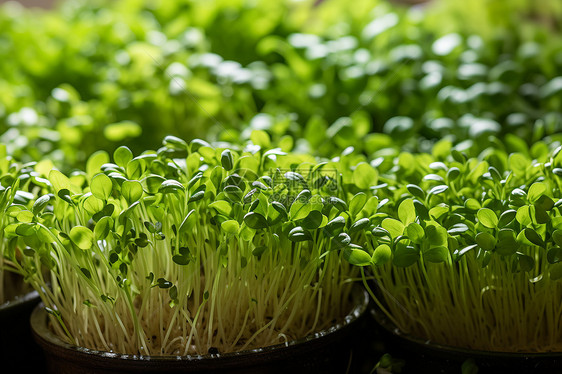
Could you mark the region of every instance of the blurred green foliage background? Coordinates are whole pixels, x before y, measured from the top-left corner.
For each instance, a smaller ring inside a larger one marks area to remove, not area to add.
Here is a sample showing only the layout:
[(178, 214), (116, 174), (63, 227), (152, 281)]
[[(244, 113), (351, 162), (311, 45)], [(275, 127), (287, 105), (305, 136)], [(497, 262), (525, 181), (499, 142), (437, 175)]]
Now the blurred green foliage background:
[(562, 3), (556, 0), (504, 0), (432, 1), (415, 6), (379, 0), (338, 1), (187, 0), (171, 1), (124, 0), (120, 1), (66, 1), (49, 10), (22, 7), (13, 2), (0, 7), (0, 139), (11, 156), (24, 162), (48, 159), (65, 171), (81, 166), (90, 154), (100, 149), (110, 151), (123, 144), (136, 152), (158, 148), (165, 135), (237, 142), (247, 139), (252, 129), (265, 130), (283, 149), (307, 152), (323, 157), (334, 157), (350, 146), (368, 156), (401, 150), (430, 152), (436, 140), (447, 139), (459, 149), (477, 152), (499, 141), (512, 151), (525, 149), (541, 138), (558, 139), (562, 124)]

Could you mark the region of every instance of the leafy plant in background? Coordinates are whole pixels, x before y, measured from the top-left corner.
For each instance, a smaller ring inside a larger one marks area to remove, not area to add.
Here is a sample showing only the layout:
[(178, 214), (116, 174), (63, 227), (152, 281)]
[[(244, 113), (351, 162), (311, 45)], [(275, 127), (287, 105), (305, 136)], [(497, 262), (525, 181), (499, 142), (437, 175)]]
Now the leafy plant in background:
[[(362, 267), (364, 280), (378, 306), (400, 330), (413, 336), (438, 343), (481, 350), (531, 352), (556, 351), (560, 349), (560, 313), (559, 309), (561, 268), (560, 257), (560, 164), (560, 142), (548, 144), (538, 142), (531, 155), (518, 152), (510, 153), (496, 149), (488, 149), (476, 157), (469, 157), (455, 149), (439, 157), (424, 154), (414, 155), (404, 152), (396, 159), (389, 174), (380, 174), (386, 183), (377, 187), (375, 195), (388, 202), (370, 217), (370, 223), (363, 232), (363, 240), (354, 239), (365, 251), (352, 262)], [(374, 284), (366, 282), (372, 274)]]
[[(480, 151), (489, 145), (487, 138), (490, 134), (502, 137), (509, 134), (536, 141), (545, 136), (559, 133), (561, 121), (557, 107), (560, 89), (559, 69), (553, 68), (559, 60), (560, 52), (558, 37), (544, 33), (543, 26), (522, 22), (530, 28), (529, 33), (511, 32), (499, 27), (486, 34), (462, 28), (461, 15), (445, 14), (432, 8), (409, 12), (381, 4), (370, 11), (371, 22), (359, 24), (353, 32), (349, 32), (350, 26), (340, 28), (346, 31), (327, 33), (294, 33), (285, 39), (274, 36), (264, 39), (260, 46), (265, 53), (280, 55), (284, 62), (272, 65), (276, 90), (265, 91), (265, 107), (274, 112), (285, 112), (289, 102), (304, 129), (300, 134), (316, 149), (326, 153), (361, 143), (367, 153), (381, 141), (380, 132), (387, 134), (386, 143), (393, 137), (397, 145), (409, 150), (429, 152), (434, 141), (446, 137), (457, 143), (470, 140), (482, 145)], [(451, 19), (452, 27), (442, 31), (440, 22), (429, 23), (438, 13), (441, 19)], [(493, 5), (481, 4), (484, 13)], [(508, 19), (512, 14), (517, 12), (505, 12)]]
[[(205, 135), (211, 125), (239, 123), (242, 112), (255, 113), (247, 96), (248, 78), (238, 92), (232, 92), (232, 81), (224, 83), (225, 94), (221, 86), (210, 81), (208, 69), (186, 66), (189, 55), (207, 51), (201, 31), (195, 27), (187, 28), (175, 39), (169, 41), (151, 15), (132, 5), (126, 12), (97, 5), (79, 6), (66, 3), (64, 9), (42, 13), (6, 8), (3, 21), (6, 30), (2, 54), (13, 57), (2, 64), (6, 66), (2, 92), (3, 142), (9, 145), (10, 153), (25, 161), (40, 160), (43, 155), (52, 159), (66, 169), (83, 164), (89, 155), (106, 143), (105, 149), (109, 151), (124, 143), (137, 151), (155, 147), (154, 140), (172, 132), (190, 138)], [(251, 76), (252, 70), (246, 69)]]
[[(259, 146), (268, 142), (266, 133), (256, 132), (253, 137), (256, 141), (245, 149), (214, 147), (201, 139), (187, 143), (175, 137), (165, 138), (163, 147), (156, 152), (148, 151), (135, 157), (127, 147), (117, 147), (111, 163), (106, 152), (99, 152), (90, 158), (87, 170), (69, 177), (54, 168), (48, 175), (49, 190), (35, 200), (31, 209), (19, 204), (8, 207), (5, 234), (8, 244), (7, 256), (40, 294), (51, 316), (52, 328), (63, 339), (78, 346), (114, 352), (149, 355), (174, 355), (224, 353), (290, 341), (322, 329), (345, 316), (351, 308), (350, 293), (358, 270), (348, 264), (343, 257), (350, 258), (351, 237), (347, 232), (350, 222), (339, 188), (333, 188), (338, 179), (310, 156), (295, 155)], [(49, 270), (49, 284), (40, 271), (43, 266)], [(18, 249), (24, 254), (17, 258)]]
[[(0, 122), (3, 132), (2, 139), (13, 156), (26, 162), (47, 156), (64, 169), (80, 166), (102, 143), (108, 152), (123, 144), (137, 152), (158, 146), (153, 142), (170, 133), (188, 139), (199, 137), (238, 143), (256, 129), (268, 131), (276, 142), (290, 133), (296, 141), (295, 150), (331, 157), (350, 145), (369, 155), (382, 147), (429, 152), (434, 141), (446, 137), (456, 144), (469, 140), (480, 146), (478, 152), (490, 145), (488, 135), (501, 137), (511, 134), (533, 142), (560, 132), (559, 36), (529, 15), (529, 1), (522, 1), (511, 11), (502, 10), (506, 2), (484, 3), (475, 0), (470, 3), (475, 19), (490, 20), (485, 27), (467, 27), (464, 16), (451, 2), (414, 10), (383, 2), (359, 1), (352, 10), (343, 1), (307, 2), (214, 2), (204, 3), (187, 1), (168, 3), (122, 2), (64, 3), (61, 8), (44, 13), (5, 7), (0, 20), (4, 32), (0, 44), (0, 53), (11, 58), (0, 61), (4, 74), (0, 83)], [(557, 10), (555, 2), (545, 1), (545, 9)], [(448, 20), (446, 25), (434, 21), (436, 17)]]

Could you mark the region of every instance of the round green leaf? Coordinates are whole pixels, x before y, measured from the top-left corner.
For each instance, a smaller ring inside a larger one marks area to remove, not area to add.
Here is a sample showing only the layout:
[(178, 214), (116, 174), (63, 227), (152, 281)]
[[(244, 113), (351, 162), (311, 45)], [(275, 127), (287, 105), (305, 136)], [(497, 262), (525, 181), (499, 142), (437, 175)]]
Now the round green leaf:
[(500, 216), (498, 222), (498, 227), (504, 227), (511, 223), (515, 218), (518, 211), (511, 209), (503, 212)]
[(59, 171), (55, 169), (54, 169), (49, 172), (49, 180), (53, 186), (53, 187), (57, 193), (61, 190), (65, 189), (70, 191), (71, 189), (71, 183), (69, 178), (65, 175)]
[(450, 227), (447, 231), (448, 234), (452, 236), (463, 234), (465, 232), (469, 230), (469, 227), (464, 223), (457, 223)]
[(552, 247), (547, 253), (547, 259), (550, 264), (554, 264), (562, 261), (562, 248), (558, 247)]
[(372, 261), (375, 265), (380, 266), (385, 264), (389, 262), (392, 256), (392, 252), (390, 247), (386, 244), (382, 244), (376, 247), (373, 253), (372, 260)]
[(124, 181), (121, 186), (121, 191), (123, 196), (128, 203), (131, 204), (137, 201), (142, 197), (143, 191), (141, 183), (137, 181)]
[(309, 231), (303, 229), (303, 228), (299, 226), (294, 228), (290, 231), (288, 236), (290, 240), (294, 242), (298, 242), (312, 240), (312, 237)]
[(248, 212), (244, 217), (244, 221), (248, 227), (252, 228), (253, 229), (262, 229), (268, 227), (268, 223), (266, 218), (262, 215), (258, 213), (254, 212)]
[(190, 252), (189, 248), (184, 246), (185, 247), (181, 247), (178, 249), (178, 253), (173, 256), (172, 260), (177, 264), (183, 266), (188, 264), (191, 260)]
[(46, 227), (40, 224), (37, 227), (37, 231), (36, 233), (37, 237), (41, 242), (46, 243), (52, 243), (56, 240), (55, 239), (51, 231)]
[(366, 229), (370, 224), (370, 219), (368, 218), (361, 218), (352, 224), (349, 230), (350, 235), (351, 234)]
[(535, 207), (539, 207), (546, 211), (550, 211), (554, 206), (555, 202), (548, 196), (546, 195), (542, 195), (534, 202)]
[(188, 205), (190, 203), (196, 202), (203, 199), (205, 194), (206, 186), (207, 185), (202, 185), (189, 197), (188, 201)]
[(243, 193), (241, 189), (237, 186), (233, 185), (227, 185), (223, 190), (225, 196), (229, 201), (234, 202), (239, 202), (241, 201), (243, 197)]
[(449, 252), (447, 248), (443, 246), (436, 246), (438, 247), (433, 247), (427, 250), (423, 253), (424, 260), (428, 261), (429, 262), (438, 263), (446, 261), (448, 257)]
[(312, 209), (312, 204), (310, 204), (308, 200), (304, 200), (297, 197), (291, 205), (289, 214), (292, 220), (298, 220), (303, 219), (308, 216)]
[(509, 256), (514, 254), (519, 248), (519, 242), (517, 242), (516, 235), (514, 231), (510, 229), (501, 229), (498, 233), (498, 239), (496, 247), (497, 254)]
[(146, 165), (144, 160), (140, 159), (136, 158), (138, 159), (133, 159), (127, 163), (126, 168), (126, 173), (128, 178), (131, 179), (141, 179), (142, 175), (146, 169)]
[(473, 244), (465, 247), (461, 249), (458, 249), (454, 251), (454, 257), (455, 261), (457, 261), (463, 256), (467, 253), (473, 250), (479, 246), (477, 244)]
[(536, 182), (531, 185), (531, 186), (528, 191), (527, 195), (530, 202), (533, 203), (535, 202), (546, 192), (547, 188), (545, 184), (541, 182)]
[(496, 245), (496, 238), (492, 235), (489, 233), (484, 232), (480, 232), (476, 235), (475, 240), (479, 247), (487, 251), (493, 251)]
[(21, 223), (16, 227), (15, 232), (16, 234), (25, 237), (27, 237), (35, 234), (38, 227), (36, 223)]
[(93, 234), (95, 239), (98, 240), (102, 240), (106, 238), (109, 234), (111, 229), (113, 226), (113, 220), (110, 216), (106, 216), (104, 217), (103, 217), (98, 221), (94, 227), (94, 231)]
[(128, 147), (124, 146), (119, 146), (114, 152), (113, 156), (115, 163), (119, 166), (123, 168), (126, 168), (128, 163), (132, 160), (133, 156), (132, 152), (131, 151)]
[(327, 223), (325, 227), (328, 233), (329, 234), (333, 236), (337, 235), (345, 226), (345, 218), (342, 216), (337, 216), (329, 222)]
[(75, 245), (81, 249), (86, 250), (91, 249), (94, 240), (94, 236), (91, 230), (83, 226), (74, 226), (70, 231), (69, 236), (71, 240)]
[(359, 192), (352, 198), (349, 204), (349, 210), (352, 217), (355, 217), (363, 208), (367, 200), (367, 196), (364, 192)]
[(101, 200), (107, 200), (111, 195), (112, 190), (113, 186), (111, 179), (106, 175), (101, 173), (94, 176), (91, 181), (90, 186), (90, 190), (94, 196)]
[(240, 227), (238, 222), (235, 220), (226, 220), (228, 221), (224, 221), (221, 225), (221, 228), (226, 232), (230, 234), (237, 235)]
[(35, 217), (33, 213), (30, 211), (26, 210), (22, 210), (17, 214), (16, 219), (19, 221), (17, 222), (25, 223), (29, 223), (33, 221)]
[(555, 281), (558, 280), (562, 278), (562, 262), (558, 262), (550, 266), (549, 272), (550, 278), (550, 279)]
[(448, 190), (449, 187), (446, 185), (438, 185), (434, 187), (428, 192), (428, 194), (433, 195), (437, 195), (442, 193)]
[(37, 215), (38, 213), (42, 212), (54, 196), (53, 194), (48, 194), (40, 197), (36, 199), (35, 203), (33, 205), (32, 210), (33, 214)]
[(562, 247), (562, 230), (558, 229), (557, 229), (552, 232), (552, 238), (555, 243), (559, 246)]
[(148, 193), (152, 194), (156, 194), (166, 179), (159, 175), (150, 175), (141, 180), (141, 182), (146, 189), (144, 190)]
[(378, 174), (377, 170), (373, 168), (370, 164), (364, 162), (360, 162), (356, 167), (353, 172), (353, 179), (357, 188), (365, 190), (371, 187), (376, 185), (378, 180)]
[(215, 209), (218, 213), (226, 216), (230, 216), (232, 209), (232, 205), (228, 202), (225, 200), (217, 200), (210, 204), (209, 203), (209, 208), (211, 208)]
[(397, 245), (394, 253), (393, 262), (394, 265), (400, 267), (406, 267), (410, 266), (414, 264), (418, 261), (420, 256), (419, 251), (412, 247), (407, 246), (403, 245)]
[(403, 234), (404, 230), (405, 227), (403, 223), (395, 219), (390, 218), (386, 218), (382, 221), (381, 225), (391, 236), (394, 239)]
[(188, 212), (188, 214), (184, 218), (181, 224), (179, 229), (179, 233), (183, 233), (190, 232), (193, 228), (195, 225), (197, 221), (197, 214), (195, 214), (195, 210), (193, 209)]
[(301, 223), (304, 228), (309, 229), (316, 229), (320, 227), (323, 221), (324, 217), (322, 213), (320, 211), (316, 210), (312, 210), (302, 221)]
[(434, 222), (429, 222), (425, 228), (425, 235), (426, 239), (432, 247), (443, 246), (447, 246), (448, 241), (447, 240), (447, 230), (443, 227)]
[(86, 171), (88, 178), (92, 178), (96, 174), (100, 172), (101, 166), (110, 162), (109, 154), (105, 151), (101, 150), (92, 154), (88, 159), (86, 166)]
[(412, 199), (407, 199), (403, 201), (402, 202), (398, 208), (398, 215), (401, 222), (406, 226), (415, 221), (416, 215), (415, 207)]
[(158, 193), (166, 194), (171, 193), (175, 193), (179, 191), (185, 191), (184, 185), (180, 182), (176, 180), (173, 179), (163, 180), (162, 182), (158, 188)]
[[(166, 147), (174, 149), (180, 149), (182, 150), (187, 148), (188, 147), (186, 142), (182, 139), (175, 136), (169, 135), (164, 138), (163, 143)], [(199, 144), (206, 145), (209, 144), (199, 139), (193, 139), (191, 144)], [(195, 148), (195, 146), (192, 147)]]
[(540, 235), (534, 230), (530, 228), (526, 228), (524, 231), (524, 234), (527, 240), (528, 240), (535, 245), (540, 247), (544, 247), (545, 245), (544, 241)]
[(447, 173), (447, 179), (450, 183), (451, 182), (457, 179), (460, 175), (460, 169), (456, 167), (453, 167), (449, 169)]
[(468, 210), (475, 211), (479, 210), (481, 208), (481, 204), (477, 200), (473, 198), (470, 198), (466, 200), (464, 205)]
[(425, 233), (423, 229), (418, 223), (414, 222), (411, 222), (406, 228), (406, 234), (410, 240), (414, 243), (419, 244), (423, 241), (425, 237)]
[(357, 266), (367, 266), (371, 265), (371, 256), (365, 251), (361, 249), (349, 248), (344, 249), (344, 258), (351, 264)]
[(425, 199), (425, 193), (423, 189), (416, 185), (412, 184), (408, 184), (407, 186), (407, 190), (409, 191), (411, 195), (420, 199), (423, 200)]
[(346, 233), (343, 232), (332, 238), (332, 242), (335, 247), (336, 248), (332, 247), (332, 249), (337, 249), (346, 248), (346, 247), (351, 245), (351, 240), (350, 236)]
[(526, 205), (519, 207), (517, 210), (516, 216), (516, 220), (524, 227), (529, 225), (533, 222), (531, 212), (531, 207), (527, 205)]
[(486, 208), (482, 208), (478, 210), (477, 215), (479, 222), (486, 227), (492, 229), (497, 227), (498, 223), (498, 219), (496, 215), (491, 209)]
[(262, 148), (269, 148), (271, 145), (271, 141), (270, 137), (268, 133), (262, 130), (255, 130), (251, 132), (250, 136), (250, 140), (251, 140), (253, 144), (260, 146)]
[(544, 224), (550, 221), (550, 217), (548, 213), (543, 207), (539, 206), (533, 206), (532, 209), (534, 209), (534, 216), (536, 223), (540, 224)]
[(346, 211), (348, 208), (346, 202), (339, 198), (332, 196), (327, 199), (327, 203), (334, 206), (339, 211)]
[(83, 206), (86, 211), (90, 214), (93, 215), (103, 210), (103, 209), (105, 205), (102, 200), (101, 200), (92, 194), (92, 195), (88, 194), (90, 195), (84, 200)]
[(228, 171), (230, 171), (233, 167), (233, 159), (231, 151), (229, 149), (225, 149), (221, 154), (221, 164), (224, 169)]

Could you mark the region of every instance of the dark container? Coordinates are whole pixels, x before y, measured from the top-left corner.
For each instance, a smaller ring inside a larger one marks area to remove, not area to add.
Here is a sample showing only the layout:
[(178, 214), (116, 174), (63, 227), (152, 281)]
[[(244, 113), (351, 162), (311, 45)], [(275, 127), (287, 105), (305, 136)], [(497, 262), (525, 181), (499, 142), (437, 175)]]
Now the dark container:
[(430, 374), (443, 373), (461, 373), (463, 363), (471, 360), (478, 369), (478, 374), (512, 374), (516, 373), (529, 374), (562, 374), (562, 352), (530, 353), (498, 352), (459, 348), (427, 341), (401, 332), (393, 322), (377, 307), (373, 306), (370, 312), (378, 327), (377, 333), (383, 343), (385, 352), (389, 353), (393, 357), (404, 360), (404, 365), (402, 373)]
[(0, 307), (0, 356), (2, 360), (2, 370), (6, 370), (6, 374), (15, 370), (22, 370), (20, 372), (40, 370), (44, 367), (40, 348), (33, 338), (29, 322), (30, 316), (33, 310), (40, 302), (40, 298), (37, 292), (33, 291), (18, 297), (10, 301), (3, 303)]
[(354, 295), (355, 307), (343, 322), (328, 329), (302, 339), (283, 344), (257, 349), (234, 353), (215, 355), (189, 356), (140, 356), (117, 354), (91, 350), (67, 344), (52, 333), (48, 326), (47, 314), (42, 305), (38, 305), (31, 315), (31, 326), (35, 338), (45, 353), (48, 372), (60, 374), (89, 373), (93, 374), (106, 373), (229, 373), (251, 374), (255, 373), (266, 374), (287, 373), (291, 374), (304, 373), (358, 373), (354, 365), (360, 365), (359, 360), (355, 359), (353, 352), (360, 342), (358, 336), (362, 331), (362, 325), (368, 317), (369, 295), (362, 289), (358, 288)]

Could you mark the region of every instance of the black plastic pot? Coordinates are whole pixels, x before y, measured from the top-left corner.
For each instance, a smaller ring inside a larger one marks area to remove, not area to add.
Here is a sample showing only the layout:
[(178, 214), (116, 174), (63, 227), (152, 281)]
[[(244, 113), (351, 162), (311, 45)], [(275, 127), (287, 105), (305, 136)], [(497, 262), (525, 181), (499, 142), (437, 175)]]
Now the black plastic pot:
[(67, 344), (52, 333), (48, 326), (47, 314), (42, 305), (38, 305), (31, 316), (31, 325), (35, 338), (44, 351), (49, 372), (58, 374), (71, 373), (181, 373), (258, 373), (262, 374), (267, 373), (355, 373), (353, 351), (359, 341), (356, 335), (361, 333), (362, 324), (368, 317), (369, 296), (361, 288), (354, 294), (356, 306), (343, 323), (334, 326), (329, 329), (296, 341), (274, 346), (234, 353), (215, 355), (193, 356), (138, 356), (118, 354), (91, 350)]
[(41, 369), (45, 366), (42, 361), (41, 350), (33, 338), (30, 327), (29, 320), (31, 314), (33, 310), (40, 302), (40, 298), (37, 292), (33, 291), (16, 298), (0, 305), (0, 356), (2, 359), (2, 370), (7, 369), (6, 373), (10, 372), (14, 369), (23, 370), (32, 370)]
[(468, 349), (434, 343), (401, 332), (394, 324), (380, 309), (372, 307), (371, 314), (379, 327), (378, 333), (385, 345), (385, 351), (397, 358), (403, 359), (406, 364), (402, 373), (415, 373), (419, 374), (430, 373), (461, 373), (462, 364), (468, 360), (473, 360), (478, 369), (478, 374), (522, 373), (529, 374), (535, 373), (539, 374), (562, 374), (562, 353), (527, 353), (497, 352)]

